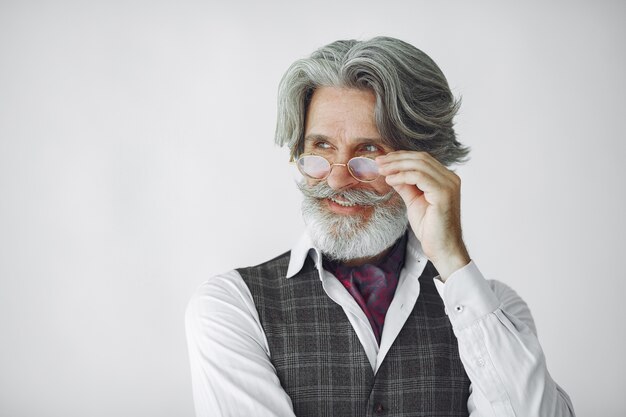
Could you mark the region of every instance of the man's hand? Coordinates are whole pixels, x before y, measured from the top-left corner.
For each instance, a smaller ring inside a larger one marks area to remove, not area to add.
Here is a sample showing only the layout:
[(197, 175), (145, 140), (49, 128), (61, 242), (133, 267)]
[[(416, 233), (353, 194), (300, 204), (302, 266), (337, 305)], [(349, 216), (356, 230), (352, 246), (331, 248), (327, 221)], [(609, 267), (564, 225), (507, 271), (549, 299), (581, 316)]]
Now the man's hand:
[(460, 178), (453, 172), (449, 170), (426, 152), (406, 151), (396, 151), (377, 158), (380, 173), (386, 177), (386, 182), (398, 192), (406, 204), (408, 217), (411, 228), (419, 240), (426, 255), (433, 263), (444, 282), (455, 271), (468, 264), (470, 259), (462, 238), (460, 214)]

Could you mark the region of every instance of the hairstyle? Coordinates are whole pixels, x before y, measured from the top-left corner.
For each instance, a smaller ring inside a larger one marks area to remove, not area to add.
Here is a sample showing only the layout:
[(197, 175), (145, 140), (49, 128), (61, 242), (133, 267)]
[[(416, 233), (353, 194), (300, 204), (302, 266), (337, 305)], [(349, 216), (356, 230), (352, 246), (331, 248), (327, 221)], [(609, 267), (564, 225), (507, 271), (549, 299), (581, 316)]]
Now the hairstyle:
[(290, 146), (292, 157), (298, 157), (304, 150), (304, 130), (306, 114), (312, 95), (317, 88), (326, 86), (348, 88), (367, 89), (373, 91), (376, 97), (375, 110), (375, 122), (384, 142), (393, 149), (426, 151), (444, 165), (463, 162), (470, 150), (457, 141), (453, 126), (453, 118), (461, 103), (455, 99), (441, 70), (431, 58), (422, 51), (403, 41), (388, 37), (376, 37), (368, 41), (344, 40), (336, 41), (317, 50), (309, 58), (299, 59), (290, 66), (280, 82), (278, 94), (278, 113), (275, 140), (277, 144)]

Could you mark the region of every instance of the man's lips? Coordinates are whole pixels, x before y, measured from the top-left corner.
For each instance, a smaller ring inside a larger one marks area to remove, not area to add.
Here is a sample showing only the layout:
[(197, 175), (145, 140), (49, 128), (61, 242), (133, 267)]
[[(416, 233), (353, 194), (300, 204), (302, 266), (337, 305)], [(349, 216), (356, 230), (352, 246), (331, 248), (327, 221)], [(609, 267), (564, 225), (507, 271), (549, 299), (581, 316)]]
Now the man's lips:
[(350, 202), (341, 197), (329, 197), (329, 200), (343, 207), (351, 207), (357, 205), (356, 203)]
[(336, 213), (347, 214), (351, 214), (361, 212), (371, 206), (357, 205), (359, 204), (349, 202), (339, 197), (330, 197), (325, 200), (330, 210)]

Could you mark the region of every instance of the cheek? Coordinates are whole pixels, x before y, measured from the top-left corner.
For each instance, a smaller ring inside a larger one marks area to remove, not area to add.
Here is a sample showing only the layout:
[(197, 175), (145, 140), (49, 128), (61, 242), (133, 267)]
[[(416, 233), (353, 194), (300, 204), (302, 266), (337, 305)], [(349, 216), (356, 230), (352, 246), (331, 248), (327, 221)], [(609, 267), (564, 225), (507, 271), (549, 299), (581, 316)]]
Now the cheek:
[(308, 177), (303, 174), (302, 173), (302, 177), (308, 186), (315, 186), (323, 182), (327, 180), (320, 180)]
[(375, 181), (371, 183), (371, 187), (378, 193), (381, 194), (385, 194), (392, 190), (393, 188), (385, 182), (385, 177), (382, 176)]

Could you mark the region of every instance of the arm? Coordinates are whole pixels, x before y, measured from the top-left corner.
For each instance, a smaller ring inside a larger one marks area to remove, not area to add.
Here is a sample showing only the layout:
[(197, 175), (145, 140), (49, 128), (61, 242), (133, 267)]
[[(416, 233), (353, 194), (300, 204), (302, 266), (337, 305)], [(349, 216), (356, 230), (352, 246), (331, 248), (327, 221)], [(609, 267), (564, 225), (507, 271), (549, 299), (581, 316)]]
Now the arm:
[(471, 263), (450, 275), (445, 284), (435, 280), (442, 297), (458, 340), (460, 356), (472, 384), (472, 396), (468, 405), (472, 415), (505, 417), (510, 416), (559, 417), (574, 416), (573, 406), (569, 397), (554, 381), (548, 372), (544, 355), (536, 335), (535, 325), (527, 305), (511, 288), (497, 281), (486, 281), (475, 264)]
[(266, 339), (249, 291), (239, 274), (235, 270), (226, 274), (214, 277), (200, 287), (189, 302), (185, 317), (185, 321), (190, 361), (194, 401), (197, 417), (222, 416), (251, 416), (294, 417), (291, 401), (281, 386), (273, 366), (270, 361)]
[(551, 378), (547, 370), (544, 356), (535, 333), (533, 321), (527, 306), (512, 290), (499, 283), (490, 286), (471, 261), (462, 238), (460, 212), (460, 178), (427, 153), (410, 151), (396, 151), (376, 158), (380, 173), (386, 177), (386, 182), (399, 193), (406, 205), (409, 222), (426, 255), (433, 263), (445, 285), (443, 300), (458, 340), (460, 355), (472, 384), (472, 394), (467, 406), (474, 415), (505, 417), (511, 416), (556, 417), (574, 415), (570, 400)]

